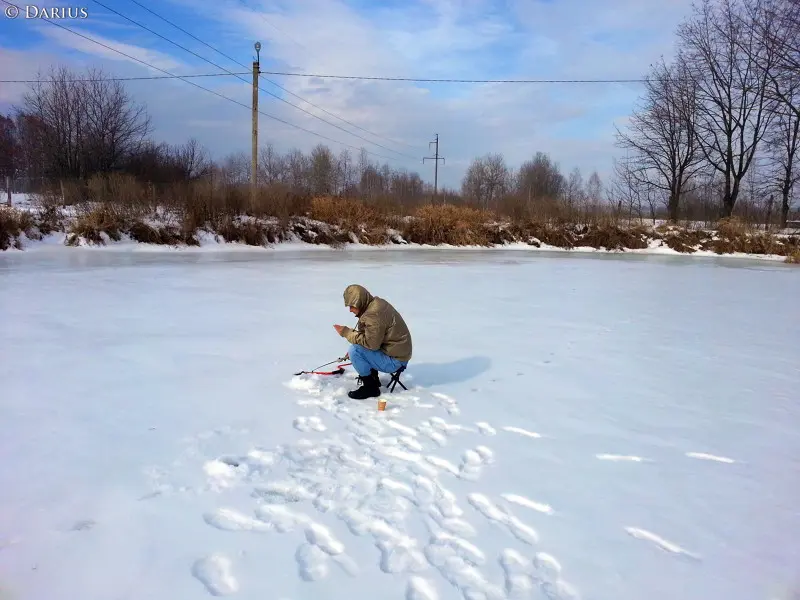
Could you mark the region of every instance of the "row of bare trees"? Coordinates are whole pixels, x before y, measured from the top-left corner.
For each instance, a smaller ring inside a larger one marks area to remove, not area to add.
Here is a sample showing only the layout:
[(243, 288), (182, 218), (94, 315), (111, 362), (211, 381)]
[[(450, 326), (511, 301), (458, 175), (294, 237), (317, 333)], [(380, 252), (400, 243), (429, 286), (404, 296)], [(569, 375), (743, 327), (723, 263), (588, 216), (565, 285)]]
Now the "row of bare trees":
[[(224, 184), (236, 185), (249, 182), (251, 161), (245, 153), (236, 153), (218, 161), (212, 161), (209, 152), (193, 139), (185, 144), (173, 146), (150, 140), (151, 121), (144, 106), (136, 103), (121, 83), (95, 68), (78, 74), (66, 67), (57, 67), (31, 86), (12, 116), (0, 116), (0, 175), (45, 184), (60, 180), (86, 181), (97, 173), (119, 172), (131, 174), (144, 181), (160, 184), (211, 177)], [(308, 155), (296, 149), (281, 155), (271, 143), (260, 149), (258, 170), (260, 182), (269, 185), (279, 185), (301, 194), (328, 194), (354, 196), (370, 199), (389, 196), (405, 201), (419, 200), (432, 192), (418, 174), (375, 163), (364, 149), (355, 157), (348, 149), (336, 155), (325, 145), (316, 145)]]
[[(318, 144), (307, 155), (295, 148), (282, 155), (272, 144), (268, 143), (259, 149), (258, 180), (268, 185), (281, 185), (301, 194), (359, 197), (366, 200), (373, 200), (384, 197), (391, 197), (401, 201), (413, 202), (421, 200), (431, 193), (430, 187), (424, 183), (418, 173), (400, 169), (393, 169), (387, 164), (378, 164), (370, 160), (369, 154), (363, 148), (355, 158), (348, 148), (336, 154), (324, 144)], [(228, 156), (219, 165), (218, 172), (229, 184), (244, 184), (250, 180), (251, 157), (241, 151)]]
[(800, 4), (797, 0), (701, 0), (677, 30), (677, 53), (671, 61), (662, 60), (652, 66), (639, 104), (625, 129), (617, 132), (618, 145), (627, 151), (627, 156), (616, 164), (614, 186), (621, 199), (634, 204), (658, 199), (666, 205), (670, 219), (677, 220), (681, 204), (699, 197), (718, 196), (719, 216), (731, 216), (741, 198), (761, 196), (767, 199), (768, 220), (776, 195), (780, 200), (780, 224), (785, 227), (800, 174)]
[[(0, 176), (8, 174), (24, 180), (46, 184), (61, 180), (87, 181), (97, 173), (120, 172), (130, 174), (143, 181), (160, 184), (211, 177), (222, 185), (241, 185), (250, 182), (251, 159), (245, 152), (234, 153), (218, 161), (212, 161), (209, 152), (193, 139), (182, 145), (156, 143), (150, 139), (151, 122), (144, 106), (136, 103), (120, 81), (114, 80), (96, 68), (79, 74), (65, 67), (57, 67), (31, 86), (14, 115), (0, 116)], [(336, 154), (324, 144), (317, 145), (308, 154), (295, 149), (282, 154), (269, 142), (259, 151), (258, 178), (263, 185), (280, 187), (302, 195), (337, 195), (372, 200), (386, 197), (412, 206), (433, 196), (431, 186), (422, 180), (419, 174), (373, 162), (364, 148), (356, 156), (346, 149)], [(539, 200), (564, 198), (569, 202), (578, 202), (586, 196), (599, 201), (601, 185), (597, 174), (593, 173), (586, 186), (578, 169), (565, 178), (547, 154), (539, 153), (513, 173), (501, 155), (489, 155), (475, 159), (463, 179), (461, 192), (439, 188), (439, 199), (451, 202), (467, 202), (489, 209), (502, 209), (502, 201), (513, 193), (529, 205)]]
[(568, 215), (575, 215), (575, 208), (607, 204), (608, 194), (603, 194), (603, 184), (597, 172), (593, 171), (586, 181), (579, 167), (573, 168), (566, 176), (547, 153), (539, 152), (515, 169), (508, 165), (502, 154), (494, 153), (475, 158), (468, 167), (462, 181), (460, 197), (465, 201), (485, 209), (500, 210), (504, 212), (513, 211), (516, 216), (525, 217), (533, 214), (552, 213), (553, 205), (559, 205)]

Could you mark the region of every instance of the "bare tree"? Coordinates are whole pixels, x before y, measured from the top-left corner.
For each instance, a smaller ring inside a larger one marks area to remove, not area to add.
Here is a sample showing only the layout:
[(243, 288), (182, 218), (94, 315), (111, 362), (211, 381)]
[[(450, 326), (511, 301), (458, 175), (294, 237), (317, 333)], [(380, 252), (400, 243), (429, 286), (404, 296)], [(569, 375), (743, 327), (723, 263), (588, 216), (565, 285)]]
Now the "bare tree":
[(45, 127), (41, 120), (34, 116), (21, 113), (17, 113), (15, 120), (17, 140), (19, 145), (17, 149), (18, 153), (17, 172), (31, 180), (43, 181), (48, 163), (49, 151), (45, 145)]
[(674, 221), (678, 220), (679, 204), (687, 184), (701, 164), (701, 153), (697, 151), (697, 140), (695, 132), (696, 106), (696, 86), (688, 72), (684, 60), (680, 55), (675, 63), (667, 65), (662, 58), (652, 69), (646, 81), (643, 102), (630, 119), (626, 134), (617, 130), (617, 142), (619, 146), (633, 152), (632, 162), (626, 162), (624, 178), (632, 184), (647, 184), (668, 193), (667, 205), (669, 220)]
[(774, 64), (774, 48), (761, 44), (756, 29), (743, 6), (743, 2), (758, 4), (764, 0), (703, 0), (695, 7), (693, 16), (679, 27), (678, 35), (683, 47), (687, 68), (696, 85), (697, 103), (697, 116), (695, 130), (698, 146), (705, 159), (724, 179), (724, 190), (722, 200), (722, 216), (730, 216), (735, 206), (743, 179), (751, 165), (755, 153), (770, 124), (771, 114), (771, 101), (768, 93), (769, 71)]
[(392, 173), (390, 180), (390, 193), (395, 197), (402, 201), (416, 201), (421, 199), (424, 194), (424, 185), (422, 180), (417, 173), (410, 173), (404, 169)]
[(351, 195), (356, 189), (355, 166), (349, 149), (344, 148), (340, 153), (337, 159), (336, 167), (337, 177), (337, 192), (344, 195)]
[(84, 81), (78, 87), (78, 93), (81, 98), (81, 106), (85, 107), (85, 119), (86, 127), (85, 136), (86, 144), (83, 161), (88, 172), (107, 172), (119, 166), (124, 158), (138, 149), (150, 131), (151, 123), (144, 106), (135, 104), (121, 82), (111, 80), (100, 70), (90, 68)]
[(617, 206), (617, 210), (626, 209), (629, 220), (635, 214), (640, 221), (643, 217), (642, 181), (636, 175), (637, 166), (634, 160), (626, 158), (621, 160), (614, 160), (613, 177), (608, 192), (609, 199)]
[(0, 178), (8, 177), (13, 177), (16, 172), (19, 159), (19, 147), (16, 129), (16, 125), (13, 118), (0, 115)]
[(598, 173), (593, 171), (586, 185), (586, 197), (587, 201), (594, 203), (600, 202), (602, 195), (603, 185)]
[[(119, 167), (123, 161), (140, 147), (150, 129), (150, 120), (143, 106), (135, 104), (119, 81), (113, 81), (100, 70), (90, 68), (83, 79), (65, 67), (52, 69), (47, 79), (40, 76), (23, 98), (21, 113), (36, 119), (39, 125), (35, 130), (29, 131), (25, 141), (36, 146), (44, 163), (41, 168), (44, 174), (53, 177), (68, 177), (87, 178), (94, 173), (106, 171)], [(40, 137), (35, 139), (30, 138), (34, 133)]]
[(800, 77), (800, 10), (799, 1), (771, 0), (750, 8), (749, 14), (761, 43), (774, 49), (776, 58), (773, 65), (763, 65), (764, 69), (770, 67), (767, 72), (769, 80), (767, 92), (774, 101), (773, 119), (767, 138), (767, 146), (774, 165), (776, 186), (781, 196), (781, 210), (780, 215), (781, 229), (786, 227), (794, 189), (800, 179)]
[(794, 190), (800, 180), (800, 124), (800, 90), (787, 91), (787, 97), (796, 104), (781, 103), (776, 111), (774, 122), (770, 134), (768, 145), (776, 172), (776, 178), (781, 198), (780, 227), (786, 228)]
[(557, 164), (553, 162), (548, 154), (541, 152), (537, 152), (532, 160), (527, 161), (522, 164), (517, 172), (515, 184), (516, 192), (521, 198), (526, 198), (529, 204), (538, 199), (557, 199), (561, 196), (566, 182)]
[(383, 169), (379, 165), (368, 164), (361, 175), (359, 183), (359, 189), (362, 197), (366, 199), (373, 200), (386, 193), (389, 186), (389, 182), (385, 177)]
[(473, 200), (486, 209), (493, 208), (499, 198), (510, 190), (512, 182), (511, 174), (502, 154), (488, 154), (483, 157), (474, 159), (467, 171), (462, 182), (462, 193), (468, 198)]
[(310, 169), (308, 158), (298, 149), (292, 149), (287, 155), (285, 160), (286, 164), (286, 183), (294, 190), (298, 192), (309, 190), (308, 179), (308, 173)]
[(312, 149), (309, 160), (309, 165), (310, 189), (314, 194), (327, 195), (333, 193), (335, 182), (335, 172), (336, 168), (334, 155), (328, 147), (322, 144), (319, 144)]
[(204, 176), (210, 172), (210, 162), (208, 151), (200, 145), (196, 139), (192, 138), (185, 144), (174, 147), (171, 152), (172, 161), (180, 177), (185, 180), (193, 180)]
[(250, 156), (242, 151), (227, 155), (220, 169), (223, 181), (229, 185), (240, 185), (249, 182), (250, 178), (251, 160)]
[(564, 196), (569, 210), (572, 211), (576, 205), (581, 205), (585, 198), (584, 181), (580, 168), (576, 167), (570, 172), (565, 189)]
[(269, 184), (277, 183), (283, 179), (286, 169), (286, 162), (282, 156), (276, 151), (272, 143), (268, 143), (259, 150), (259, 180)]
[(369, 187), (364, 185), (364, 182), (370, 180), (375, 179), (371, 173), (367, 174), (370, 169), (374, 170), (366, 149), (362, 147), (359, 153), (356, 170), (356, 177), (359, 183), (359, 190), (362, 196), (365, 197), (366, 191)]

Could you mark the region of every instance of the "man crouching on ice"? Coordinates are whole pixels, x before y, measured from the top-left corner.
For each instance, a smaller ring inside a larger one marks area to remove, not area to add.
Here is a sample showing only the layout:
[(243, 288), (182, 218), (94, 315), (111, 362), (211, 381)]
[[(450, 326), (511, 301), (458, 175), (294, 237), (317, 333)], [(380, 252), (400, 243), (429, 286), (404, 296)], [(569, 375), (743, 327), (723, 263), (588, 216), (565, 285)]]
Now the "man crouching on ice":
[(363, 399), (380, 396), (380, 383), (378, 372), (391, 373), (408, 364), (412, 355), (412, 341), (409, 329), (401, 316), (392, 305), (382, 298), (373, 296), (361, 285), (348, 285), (343, 294), (345, 306), (349, 307), (350, 312), (358, 317), (358, 322), (355, 330), (341, 325), (334, 325), (335, 330), (352, 344), (347, 355), (358, 375), (359, 388), (348, 393), (349, 397), (355, 399)]

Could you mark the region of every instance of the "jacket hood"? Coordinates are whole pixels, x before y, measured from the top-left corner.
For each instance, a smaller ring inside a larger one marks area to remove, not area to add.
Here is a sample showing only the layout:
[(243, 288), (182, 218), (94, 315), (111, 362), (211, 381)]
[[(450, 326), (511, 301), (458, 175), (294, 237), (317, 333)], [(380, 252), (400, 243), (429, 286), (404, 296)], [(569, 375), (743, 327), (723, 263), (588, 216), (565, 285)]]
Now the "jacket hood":
[(374, 298), (367, 289), (360, 285), (353, 284), (348, 286), (343, 293), (344, 303), (346, 307), (354, 307), (360, 311), (364, 310)]

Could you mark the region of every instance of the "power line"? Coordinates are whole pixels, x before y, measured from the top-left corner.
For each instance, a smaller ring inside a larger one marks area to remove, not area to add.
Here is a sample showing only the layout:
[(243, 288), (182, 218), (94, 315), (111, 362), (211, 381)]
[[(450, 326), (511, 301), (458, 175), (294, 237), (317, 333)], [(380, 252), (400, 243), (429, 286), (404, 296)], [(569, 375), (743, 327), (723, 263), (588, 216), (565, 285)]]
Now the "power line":
[[(130, 0), (134, 3), (153, 15), (221, 55), (231, 61), (247, 69), (247, 65), (230, 56), (213, 46), (144, 5), (137, 0)], [(289, 94), (314, 107), (350, 125), (374, 136), (397, 144), (401, 144), (412, 148), (414, 147), (403, 142), (398, 142), (370, 131), (336, 115), (329, 111), (292, 92), (274, 81), (265, 78), (268, 82)], [(261, 13), (256, 13), (269, 25), (279, 31), (275, 26), (265, 19)], [(244, 0), (240, 0), (243, 6), (251, 10), (244, 2)], [(259, 73), (262, 73), (259, 68)]]
[[(218, 77), (222, 76), (245, 75), (250, 73), (244, 72), (242, 73), (221, 73), (199, 74), (175, 75), (151, 76), (115, 77), (105, 77), (101, 79), (87, 78), (62, 80), (67, 83), (93, 82), (108, 81), (125, 81), (170, 79), (183, 78)], [(0, 80), (0, 83), (23, 83), (27, 84), (34, 83), (48, 83), (48, 80)]]
[[(183, 76), (173, 74), (167, 71), (94, 39), (71, 29), (45, 17), (39, 17), (40, 19), (52, 24), (84, 39), (124, 56), (129, 59), (166, 74), (172, 78), (176, 78), (184, 80), (191, 85), (248, 109), (251, 110), (250, 106), (188, 80)], [(297, 129), (319, 137), (340, 145), (358, 150), (363, 150), (368, 154), (388, 160), (396, 160), (395, 158), (387, 157), (334, 139), (310, 130), (259, 110), (259, 114)], [(1, 0), (6, 4), (19, 9), (19, 7), (8, 0)]]
[(263, 71), (264, 74), (285, 76), (318, 78), (360, 80), (395, 81), (442, 83), (490, 83), (519, 84), (594, 83), (602, 84), (613, 83), (645, 83), (647, 79), (504, 79), (462, 79), (428, 78), (395, 77), (381, 76), (354, 76), (289, 72)]
[[(476, 80), (454, 79), (425, 79), (407, 78), (328, 75), (259, 71), (263, 74), (281, 75), (303, 77), (351, 79), (359, 80), (363, 79), (368, 80), (394, 81), (458, 83), (527, 83), (531, 84), (538, 83), (645, 83), (647, 79), (635, 80)], [(146, 76), (105, 78), (102, 80), (121, 81), (148, 80), (184, 78), (213, 77), (219, 77), (249, 75), (250, 71), (237, 73), (233, 72), (160, 76)], [(45, 83), (41, 80), (0, 80), (0, 83)], [(77, 79), (73, 82), (88, 81), (99, 81), (90, 79)], [(402, 142), (395, 143), (407, 145)], [(372, 134), (381, 137), (377, 134)]]
[[(97, 4), (128, 21), (212, 65), (226, 72), (231, 71), (206, 58), (165, 36), (155, 31), (133, 19), (108, 6), (99, 0), (91, 0)], [(414, 157), (403, 153), (363, 137), (329, 121), (266, 90), (259, 86), (259, 90), (307, 114), (348, 134), (359, 138), (366, 142), (380, 147), (410, 159), (418, 160)], [(130, 0), (157, 17), (202, 43), (223, 56), (245, 68), (246, 66), (235, 59), (222, 52), (165, 18), (135, 0)], [(276, 84), (274, 84), (278, 87), (321, 110), (325, 110), (298, 96)], [(237, 77), (249, 85), (251, 83), (245, 79)], [(373, 133), (375, 137), (380, 137)]]

